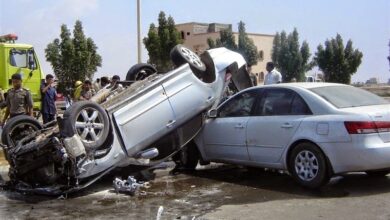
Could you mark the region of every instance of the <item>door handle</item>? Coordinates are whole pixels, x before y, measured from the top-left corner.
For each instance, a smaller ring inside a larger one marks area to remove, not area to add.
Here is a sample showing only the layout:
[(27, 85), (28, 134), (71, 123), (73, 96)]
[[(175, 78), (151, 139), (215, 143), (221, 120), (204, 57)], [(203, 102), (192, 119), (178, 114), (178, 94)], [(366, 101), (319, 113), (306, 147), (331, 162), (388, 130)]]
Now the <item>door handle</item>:
[(214, 97), (212, 96), (211, 96), (207, 98), (206, 103), (208, 103), (212, 101)]
[(281, 128), (292, 128), (293, 126), (293, 125), (289, 123), (285, 123), (281, 125)]
[(171, 128), (174, 123), (175, 125), (176, 121), (177, 120), (172, 120), (168, 121), (168, 125), (167, 123), (166, 126), (167, 128)]
[(239, 125), (235, 125), (235, 128), (239, 129), (243, 129), (245, 127), (241, 124), (237, 124)]

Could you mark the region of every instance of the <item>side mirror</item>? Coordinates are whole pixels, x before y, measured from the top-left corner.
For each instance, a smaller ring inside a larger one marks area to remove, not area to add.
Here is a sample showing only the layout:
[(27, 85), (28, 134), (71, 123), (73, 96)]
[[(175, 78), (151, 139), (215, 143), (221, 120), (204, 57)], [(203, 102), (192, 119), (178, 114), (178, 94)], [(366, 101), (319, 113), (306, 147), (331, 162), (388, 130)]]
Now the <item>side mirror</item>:
[(29, 69), (31, 70), (35, 70), (36, 68), (35, 62), (33, 57), (31, 56), (29, 56), (29, 60), (28, 65), (29, 63)]
[(212, 109), (210, 110), (209, 110), (207, 114), (208, 118), (216, 118), (217, 116), (217, 112), (218, 114), (217, 109)]

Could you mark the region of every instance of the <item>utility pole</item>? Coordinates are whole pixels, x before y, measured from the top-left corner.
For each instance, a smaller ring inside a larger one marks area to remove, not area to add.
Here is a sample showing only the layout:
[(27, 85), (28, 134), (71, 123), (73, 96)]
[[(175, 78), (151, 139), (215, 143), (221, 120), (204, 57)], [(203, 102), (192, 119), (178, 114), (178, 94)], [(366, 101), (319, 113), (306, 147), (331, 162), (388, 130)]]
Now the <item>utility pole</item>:
[(137, 46), (138, 52), (138, 63), (141, 63), (142, 58), (141, 51), (141, 22), (140, 5), (140, 0), (137, 0), (137, 42), (138, 48)]

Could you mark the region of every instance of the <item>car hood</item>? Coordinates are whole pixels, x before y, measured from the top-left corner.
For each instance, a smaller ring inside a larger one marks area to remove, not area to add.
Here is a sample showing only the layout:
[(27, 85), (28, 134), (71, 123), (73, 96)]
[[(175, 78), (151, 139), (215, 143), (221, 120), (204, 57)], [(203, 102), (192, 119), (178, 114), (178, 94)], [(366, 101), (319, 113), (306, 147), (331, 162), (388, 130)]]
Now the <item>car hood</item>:
[(249, 74), (246, 69), (246, 62), (244, 58), (241, 54), (228, 49), (223, 47), (219, 48), (211, 49), (207, 51), (210, 56), (211, 57), (218, 72), (224, 71), (227, 67), (231, 68), (233, 67), (238, 69), (232, 72), (236, 73), (232, 75), (232, 79), (235, 85), (239, 91), (253, 86), (252, 82), (250, 78)]

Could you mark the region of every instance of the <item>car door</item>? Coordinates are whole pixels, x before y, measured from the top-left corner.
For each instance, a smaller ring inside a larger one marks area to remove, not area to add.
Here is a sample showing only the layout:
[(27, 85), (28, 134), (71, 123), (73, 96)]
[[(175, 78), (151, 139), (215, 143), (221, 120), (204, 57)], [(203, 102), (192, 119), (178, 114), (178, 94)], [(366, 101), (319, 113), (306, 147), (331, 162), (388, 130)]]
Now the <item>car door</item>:
[(279, 88), (267, 88), (264, 92), (260, 102), (257, 104), (254, 116), (249, 119), (247, 126), (247, 143), (250, 160), (260, 163), (277, 163), (281, 157), (284, 150), (290, 142), (304, 117), (311, 114), (311, 112), (304, 100), (296, 92), (289, 89)]
[(162, 84), (169, 101), (173, 109), (176, 119), (176, 125), (187, 121), (195, 116), (205, 109), (205, 106), (209, 106), (215, 100), (211, 90), (202, 82), (194, 76), (190, 69), (185, 69), (183, 73), (177, 74), (171, 79), (166, 81)]
[(130, 148), (140, 146), (140, 147), (149, 145), (171, 131), (175, 120), (173, 112), (167, 97), (163, 88), (160, 84), (152, 88), (151, 88), (144, 94), (140, 97), (134, 100), (129, 102), (124, 106), (115, 112), (113, 113), (117, 127), (119, 130), (123, 143), (128, 151)]
[(246, 144), (246, 128), (249, 118), (253, 111), (254, 104), (258, 94), (257, 88), (252, 90), (246, 91), (238, 94), (221, 105), (218, 109), (218, 113), (216, 118), (211, 118), (206, 122), (202, 132), (204, 144), (204, 151), (207, 157), (207, 158), (216, 160), (245, 161), (249, 160)]

